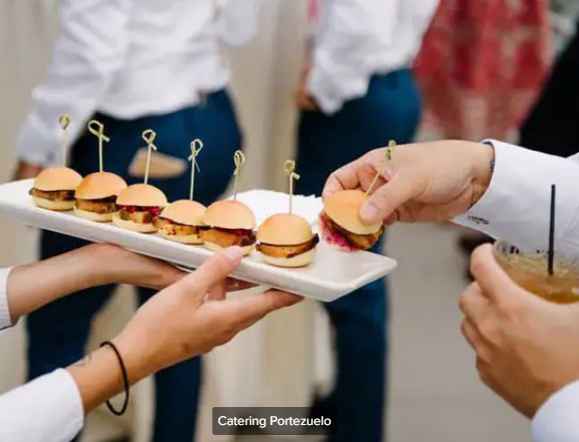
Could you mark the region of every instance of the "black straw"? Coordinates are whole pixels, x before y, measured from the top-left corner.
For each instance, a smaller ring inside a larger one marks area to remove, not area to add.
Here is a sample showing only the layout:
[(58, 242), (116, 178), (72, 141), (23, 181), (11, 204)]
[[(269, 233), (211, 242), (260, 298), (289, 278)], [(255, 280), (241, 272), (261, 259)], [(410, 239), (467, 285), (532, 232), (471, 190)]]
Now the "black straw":
[(548, 263), (548, 272), (551, 277), (554, 273), (554, 253), (555, 255), (554, 247), (555, 225), (555, 212), (556, 190), (556, 185), (552, 184), (551, 189), (550, 217), (549, 238)]

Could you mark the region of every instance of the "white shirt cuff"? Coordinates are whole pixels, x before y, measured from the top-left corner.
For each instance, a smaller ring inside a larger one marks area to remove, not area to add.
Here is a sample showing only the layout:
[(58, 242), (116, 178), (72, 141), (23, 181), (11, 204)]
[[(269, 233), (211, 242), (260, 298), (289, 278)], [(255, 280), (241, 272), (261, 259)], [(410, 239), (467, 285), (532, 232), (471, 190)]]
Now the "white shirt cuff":
[(532, 433), (534, 442), (575, 442), (579, 440), (579, 381), (569, 384), (554, 394), (543, 404), (534, 417), (532, 424)]
[(489, 140), (495, 150), (495, 168), (490, 185), (483, 197), (465, 215), (455, 218), (456, 223), (481, 231), (495, 238), (503, 239), (524, 250), (536, 251), (548, 249), (551, 184), (557, 185), (556, 201), (555, 248), (558, 255), (573, 258), (579, 258), (579, 199), (577, 195), (577, 183), (579, 179), (579, 164), (572, 160), (540, 153), (499, 141)]
[(78, 387), (69, 372), (63, 369), (59, 369), (51, 373), (38, 378), (5, 394), (0, 396), (0, 440), (15, 442), (60, 442), (72, 440), (80, 431), (84, 423), (84, 411)]
[(0, 271), (0, 330), (10, 327), (13, 325), (10, 313), (8, 301), (7, 296), (7, 281), (11, 268), (1, 268)]

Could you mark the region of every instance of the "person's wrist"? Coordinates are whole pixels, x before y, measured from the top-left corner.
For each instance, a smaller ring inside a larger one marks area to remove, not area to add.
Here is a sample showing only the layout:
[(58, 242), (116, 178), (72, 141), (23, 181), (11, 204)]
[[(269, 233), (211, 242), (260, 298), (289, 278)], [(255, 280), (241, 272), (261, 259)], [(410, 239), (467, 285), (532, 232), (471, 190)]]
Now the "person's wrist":
[(495, 156), (494, 147), (490, 145), (476, 143), (473, 147), (473, 181), (472, 183), (473, 187), (471, 207), (477, 203), (487, 191), (492, 179), (493, 171), (494, 173)]
[(113, 342), (119, 351), (124, 362), (128, 373), (130, 383), (132, 384), (158, 371), (163, 368), (162, 364), (159, 360), (159, 352), (152, 336), (138, 336), (126, 329), (113, 339)]
[(87, 252), (90, 256), (90, 259), (92, 263), (91, 276), (95, 285), (118, 284), (125, 282), (126, 270), (128, 260), (131, 256), (131, 252), (117, 246), (103, 243), (93, 244), (87, 247)]
[(85, 267), (84, 274), (87, 281), (87, 287), (94, 287), (114, 283), (115, 281), (115, 274), (118, 263), (116, 261), (115, 255), (111, 253), (111, 248), (114, 247), (107, 244), (92, 244), (82, 249), (84, 255), (82, 261)]

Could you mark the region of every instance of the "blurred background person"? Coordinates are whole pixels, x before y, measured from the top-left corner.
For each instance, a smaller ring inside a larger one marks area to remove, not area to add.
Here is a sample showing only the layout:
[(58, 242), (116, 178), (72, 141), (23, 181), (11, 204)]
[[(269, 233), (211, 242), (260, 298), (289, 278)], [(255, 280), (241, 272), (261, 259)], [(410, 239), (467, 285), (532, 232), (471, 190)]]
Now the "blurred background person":
[[(69, 165), (83, 175), (97, 171), (98, 155), (94, 137), (84, 130), (85, 122), (92, 117), (104, 123), (106, 134), (112, 139), (105, 149), (105, 169), (123, 176), (130, 184), (142, 180), (143, 169), (138, 152), (143, 144), (139, 134), (150, 127), (158, 133), (157, 143), (160, 153), (153, 161), (150, 183), (162, 189), (171, 201), (186, 197), (189, 187), (189, 173), (186, 159), (190, 153), (190, 141), (201, 138), (206, 146), (197, 159), (208, 172), (197, 187), (196, 199), (205, 204), (215, 201), (225, 190), (233, 169), (227, 160), (243, 144), (232, 102), (226, 89), (229, 79), (229, 71), (221, 53), (222, 43), (239, 44), (248, 41), (255, 28), (257, 0), (248, 2), (194, 0), (187, 2), (172, 2), (116, 0), (68, 0), (60, 3), (60, 33), (55, 44), (47, 77), (34, 91), (32, 108), (20, 132), (17, 143), (19, 161), (17, 178), (33, 177), (44, 167), (58, 161), (59, 143), (55, 123), (60, 114), (67, 113), (72, 116), (72, 142)], [(28, 378), (32, 379), (80, 359), (84, 353), (93, 318), (110, 298), (115, 286), (104, 286), (76, 296), (68, 297), (35, 312), (28, 319)], [(155, 375), (156, 410), (153, 434), (153, 441), (190, 442), (194, 438), (201, 374), (201, 361), (196, 357)], [(43, 232), (40, 249), (41, 258), (46, 258), (80, 247), (84, 241), (50, 232)], [(146, 302), (155, 292), (139, 288), (138, 295), (139, 304)]]
[[(297, 103), (301, 110), (298, 132), (298, 165), (301, 177), (297, 184), (298, 193), (320, 195), (326, 179), (332, 171), (390, 140), (406, 144), (414, 138), (421, 116), (421, 101), (411, 68), (437, 4), (437, 0), (346, 0), (313, 0), (309, 6), (313, 33), (297, 95)], [(388, 301), (384, 281), (379, 280), (340, 300), (324, 305), (335, 332), (336, 376), (334, 388), (327, 397), (317, 398), (312, 409), (312, 415), (331, 416), (336, 423), (335, 432), (328, 437), (332, 441), (381, 441), (384, 435), (384, 413), (385, 409)], [(375, 246), (374, 251), (380, 253), (382, 246)]]
[[(551, 63), (551, 38), (549, 2), (544, 0), (517, 0), (510, 2), (495, 0), (476, 2), (465, 0), (442, 0), (417, 60), (416, 73), (424, 98), (424, 110), (423, 131), (435, 139), (444, 138), (478, 141), (488, 137), (514, 141), (522, 122), (540, 93)], [(478, 233), (466, 232), (460, 238), (459, 245), (467, 255), (478, 245), (491, 239)]]

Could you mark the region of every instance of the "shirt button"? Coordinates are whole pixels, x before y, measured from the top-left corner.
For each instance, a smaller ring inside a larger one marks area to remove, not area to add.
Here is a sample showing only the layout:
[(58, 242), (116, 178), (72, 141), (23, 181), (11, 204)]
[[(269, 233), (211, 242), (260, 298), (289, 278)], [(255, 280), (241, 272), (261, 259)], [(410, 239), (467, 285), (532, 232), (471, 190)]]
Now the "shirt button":
[(487, 219), (480, 217), (469, 215), (468, 218), (468, 220), (478, 225), (489, 225), (490, 223)]

